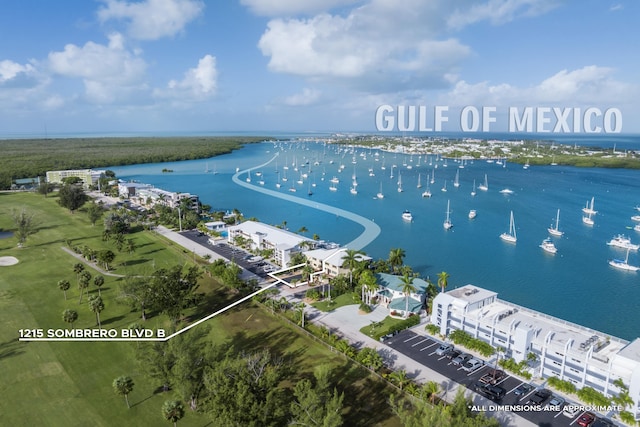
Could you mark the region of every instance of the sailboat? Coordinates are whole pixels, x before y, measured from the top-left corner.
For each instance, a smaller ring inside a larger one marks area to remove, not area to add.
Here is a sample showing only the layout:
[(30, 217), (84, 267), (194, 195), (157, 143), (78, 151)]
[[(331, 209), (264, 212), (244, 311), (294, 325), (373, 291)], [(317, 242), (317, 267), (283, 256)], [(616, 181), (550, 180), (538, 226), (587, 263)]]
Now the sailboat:
[(500, 237), (503, 240), (510, 243), (516, 243), (517, 239), (513, 213), (511, 210), (510, 219), (509, 231), (507, 234), (506, 232), (501, 234)]
[(443, 192), (447, 192), (446, 183), (446, 179), (444, 182), (444, 185), (442, 189), (440, 190)]
[(421, 180), (421, 176), (422, 175), (418, 174), (418, 179), (417, 188), (421, 188), (422, 187)]
[(398, 183), (398, 187), (397, 191), (399, 192), (403, 192), (402, 183), (401, 174), (399, 171)]
[(206, 164), (205, 171), (203, 172), (208, 173), (210, 172), (210, 170), (208, 164), (208, 162)]
[(627, 249), (625, 260), (615, 259), (609, 260), (608, 264), (616, 268), (629, 271), (636, 271), (640, 270), (640, 267), (628, 264), (628, 260), (629, 254), (630, 249)]
[(382, 182), (380, 182), (380, 189), (378, 193), (377, 194), (377, 198), (379, 199), (383, 199), (384, 197), (384, 195), (382, 191)]
[(350, 193), (354, 195), (356, 195), (358, 192), (356, 187), (355, 184), (356, 186), (355, 182), (350, 189)]
[(488, 179), (486, 173), (485, 176), (484, 183), (478, 186), (478, 189), (482, 191), (487, 191), (488, 189)]
[(456, 173), (453, 185), (455, 186), (453, 187), (459, 187), (459, 170), (457, 170)]
[(443, 224), (443, 227), (446, 229), (444, 230), (448, 230), (453, 227), (453, 225), (450, 219), (450, 200), (448, 200), (447, 205), (446, 218)]
[(588, 215), (594, 215), (598, 212), (594, 210), (594, 197), (591, 198), (590, 205), (588, 201), (586, 205), (582, 210), (582, 212)]
[(435, 170), (432, 170), (432, 176), (430, 182), (432, 184), (436, 183), (435, 182)]
[(425, 198), (429, 198), (433, 195), (432, 194), (430, 190), (429, 184), (427, 184), (426, 190), (422, 193), (422, 197)]
[(249, 170), (248, 172), (248, 176), (247, 174), (246, 182), (250, 183), (251, 181), (251, 175)]
[(549, 234), (553, 235), (554, 236), (561, 237), (564, 233), (558, 229), (559, 223), (559, 217), (560, 209), (558, 209), (555, 223), (555, 227), (549, 227), (548, 230)]
[(470, 194), (473, 196), (477, 195), (476, 194), (476, 184), (475, 179), (474, 179), (472, 191)]

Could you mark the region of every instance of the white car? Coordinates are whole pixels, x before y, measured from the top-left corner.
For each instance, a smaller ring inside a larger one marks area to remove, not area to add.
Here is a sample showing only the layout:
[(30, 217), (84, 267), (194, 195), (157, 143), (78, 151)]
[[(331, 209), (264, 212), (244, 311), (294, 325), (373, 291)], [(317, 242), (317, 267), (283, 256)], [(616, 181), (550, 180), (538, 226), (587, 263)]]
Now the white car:
[(441, 356), (445, 354), (447, 352), (454, 349), (453, 345), (443, 343), (436, 349), (435, 354)]
[(462, 369), (468, 372), (472, 372), (481, 367), (484, 365), (484, 362), (476, 358), (473, 358), (468, 361), (464, 363), (463, 362)]
[(571, 405), (569, 404), (564, 407), (563, 411), (563, 415), (564, 415), (571, 418), (575, 417), (581, 410), (580, 406), (576, 405)]

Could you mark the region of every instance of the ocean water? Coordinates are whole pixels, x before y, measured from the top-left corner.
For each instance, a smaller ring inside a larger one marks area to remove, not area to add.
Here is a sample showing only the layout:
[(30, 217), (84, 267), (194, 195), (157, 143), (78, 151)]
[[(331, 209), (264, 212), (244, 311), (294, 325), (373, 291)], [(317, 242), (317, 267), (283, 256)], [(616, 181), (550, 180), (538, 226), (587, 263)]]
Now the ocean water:
[[(264, 180), (264, 187), (351, 211), (376, 222), (382, 230), (379, 236), (363, 250), (375, 258), (386, 258), (392, 248), (403, 248), (406, 253), (405, 261), (423, 276), (435, 281), (439, 272), (446, 271), (450, 274), (449, 289), (470, 283), (498, 292), (500, 298), (628, 340), (640, 336), (637, 305), (640, 300), (640, 273), (622, 271), (607, 265), (610, 258), (624, 258), (626, 251), (605, 244), (615, 235), (624, 234), (640, 244), (640, 233), (633, 230), (632, 215), (639, 214), (634, 207), (640, 205), (640, 172), (634, 170), (578, 168), (559, 166), (532, 166), (526, 170), (520, 165), (509, 163), (502, 165), (479, 160), (464, 163), (428, 157), (357, 148), (347, 151), (318, 141), (293, 144), (288, 142), (253, 144), (233, 153), (209, 159), (110, 168), (122, 179), (149, 183), (164, 189), (198, 194), (202, 201), (217, 210), (240, 209), (244, 215), (275, 225), (286, 223), (288, 229), (295, 232), (304, 227), (324, 240), (346, 244), (362, 233), (364, 227), (340, 216), (276, 198), (233, 183), (231, 179), (237, 169), (243, 171), (272, 160), (269, 164), (251, 172), (251, 184), (254, 189), (261, 188), (258, 180)], [(560, 209), (560, 229), (566, 234), (553, 240), (559, 250), (554, 256), (544, 252), (538, 245), (548, 236), (547, 229), (555, 220), (557, 209)], [(595, 226), (583, 225), (581, 208), (593, 197), (595, 201)], [(503, 242), (498, 235), (509, 230), (510, 211), (514, 214), (518, 240), (516, 245)], [(487, 174), (489, 190), (470, 195), (474, 179), (478, 186)], [(448, 201), (453, 228), (447, 232), (443, 227)], [(625, 136), (622, 145), (640, 147), (640, 139)], [(421, 197), (433, 173), (436, 181), (430, 187), (432, 198)], [(640, 254), (631, 251), (628, 263), (640, 266)], [(401, 220), (404, 209), (411, 210), (414, 219), (411, 223)], [(597, 140), (591, 145), (612, 146), (616, 140)], [(349, 192), (354, 173), (358, 183), (356, 196)], [(330, 191), (330, 178), (338, 177), (337, 191)], [(286, 174), (288, 179), (278, 190), (275, 183)], [(467, 219), (470, 208), (478, 212), (474, 220)], [(457, 171), (459, 175), (459, 188), (452, 185)], [(402, 180), (403, 192), (397, 192), (399, 175)], [(499, 192), (506, 187), (514, 192), (508, 195)], [(297, 183), (303, 173), (308, 173), (302, 184)], [(161, 173), (163, 168), (173, 169), (174, 173)], [(376, 198), (381, 187), (385, 198)], [(239, 176), (244, 182), (248, 173), (243, 172)], [(391, 179), (391, 166), (397, 166)], [(447, 192), (441, 191), (446, 180)], [(417, 188), (419, 174), (422, 188)], [(288, 191), (294, 185), (296, 193)]]

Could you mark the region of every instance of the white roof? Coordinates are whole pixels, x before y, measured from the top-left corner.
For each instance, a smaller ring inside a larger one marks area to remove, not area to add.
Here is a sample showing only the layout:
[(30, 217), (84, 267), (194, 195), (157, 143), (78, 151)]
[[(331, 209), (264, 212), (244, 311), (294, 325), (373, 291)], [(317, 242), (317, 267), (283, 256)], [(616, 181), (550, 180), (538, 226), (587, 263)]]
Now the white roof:
[(300, 244), (303, 241), (313, 241), (313, 240), (297, 234), (269, 225), (263, 223), (252, 221), (245, 221), (243, 223), (229, 227), (229, 231), (240, 230), (244, 233), (250, 235), (262, 234), (264, 239), (279, 247), (293, 247)]

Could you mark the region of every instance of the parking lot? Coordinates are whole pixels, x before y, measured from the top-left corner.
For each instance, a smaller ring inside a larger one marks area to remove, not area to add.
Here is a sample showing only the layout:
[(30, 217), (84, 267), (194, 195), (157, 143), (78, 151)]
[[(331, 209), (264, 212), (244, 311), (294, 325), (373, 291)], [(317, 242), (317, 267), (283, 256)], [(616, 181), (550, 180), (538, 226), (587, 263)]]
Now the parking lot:
[(190, 230), (179, 233), (183, 236), (201, 245), (206, 247), (221, 256), (235, 263), (244, 269), (264, 279), (269, 271), (275, 271), (278, 267), (273, 265), (262, 259), (258, 260), (254, 255), (246, 251), (224, 243), (219, 243), (214, 245), (210, 244), (208, 236), (196, 230)]
[[(435, 352), (442, 343), (434, 339), (407, 330), (383, 341), (395, 350), (417, 361), (423, 365), (470, 389), (475, 391), (476, 385), (482, 376), (488, 373), (493, 373), (494, 366), (486, 364), (472, 370), (468, 364), (465, 369), (464, 364), (456, 365), (446, 353), (441, 355)], [(509, 409), (526, 419), (539, 426), (551, 427), (578, 426), (578, 419), (585, 414), (585, 410), (579, 410), (570, 417), (562, 410), (565, 405), (585, 406), (574, 402), (563, 402), (556, 406), (548, 405), (555, 395), (544, 398), (538, 405), (530, 399), (536, 399), (535, 394), (538, 390), (534, 387), (520, 394), (523, 381), (508, 374), (494, 384), (504, 389), (504, 397), (496, 401), (491, 402), (491, 405), (509, 405)], [(487, 393), (482, 396), (487, 397)]]

